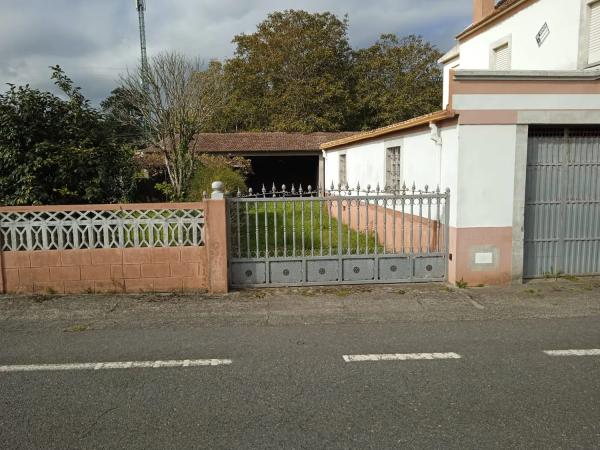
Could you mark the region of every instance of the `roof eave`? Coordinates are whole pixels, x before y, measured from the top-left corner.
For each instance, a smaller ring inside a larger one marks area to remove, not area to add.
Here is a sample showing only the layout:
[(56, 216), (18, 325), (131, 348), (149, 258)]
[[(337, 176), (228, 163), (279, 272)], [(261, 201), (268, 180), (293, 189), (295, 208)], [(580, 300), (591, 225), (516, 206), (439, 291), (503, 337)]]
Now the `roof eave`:
[(487, 25), (496, 21), (513, 11), (516, 8), (526, 3), (535, 1), (537, 0), (520, 0), (500, 11), (496, 11), (477, 22), (471, 25), (459, 34), (455, 38), (460, 41), (465, 38), (468, 37)]
[(320, 146), (321, 150), (330, 150), (339, 147), (384, 136), (394, 133), (411, 129), (416, 127), (425, 125), (431, 123), (436, 123), (448, 119), (454, 118), (457, 114), (452, 110), (443, 110), (437, 112), (422, 116), (392, 125), (380, 128), (354, 136), (325, 143)]
[(440, 58), (438, 59), (438, 63), (441, 64), (445, 64), (454, 60), (460, 56), (459, 47), (459, 45), (457, 44)]
[(489, 70), (463, 70), (465, 69), (454, 72), (454, 79), (458, 80), (473, 81), (485, 80), (504, 81), (541, 81), (545, 80), (576, 81), (595, 81), (600, 80), (600, 70), (588, 70), (554, 71), (532, 70), (491, 71)]

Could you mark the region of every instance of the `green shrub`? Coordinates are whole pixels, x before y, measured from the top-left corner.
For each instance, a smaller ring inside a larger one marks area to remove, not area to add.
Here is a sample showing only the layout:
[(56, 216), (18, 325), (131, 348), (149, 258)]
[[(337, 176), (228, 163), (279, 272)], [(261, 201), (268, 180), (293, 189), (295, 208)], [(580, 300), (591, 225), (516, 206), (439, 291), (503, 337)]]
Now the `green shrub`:
[(225, 192), (236, 193), (238, 189), (245, 192), (246, 188), (245, 177), (228, 165), (224, 158), (216, 157), (205, 157), (201, 158), (201, 165), (193, 176), (187, 198), (190, 201), (201, 201), (203, 192), (210, 194), (211, 190), (211, 186), (214, 181), (220, 181), (224, 183)]
[(456, 282), (456, 287), (458, 287), (460, 289), (465, 289), (468, 287), (468, 283), (461, 278), (461, 280), (457, 281)]

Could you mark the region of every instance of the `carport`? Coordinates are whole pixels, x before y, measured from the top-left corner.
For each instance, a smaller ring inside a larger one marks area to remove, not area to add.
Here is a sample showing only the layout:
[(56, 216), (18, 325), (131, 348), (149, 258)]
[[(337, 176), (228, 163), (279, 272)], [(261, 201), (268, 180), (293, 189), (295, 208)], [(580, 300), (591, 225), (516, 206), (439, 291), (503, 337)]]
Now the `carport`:
[(333, 140), (351, 136), (354, 132), (285, 133), (281, 132), (242, 132), (238, 133), (202, 133), (197, 136), (196, 148), (198, 152), (204, 153), (243, 156), (251, 161), (253, 173), (248, 180), (248, 186), (256, 190), (261, 188), (263, 183), (268, 189), (274, 182), (278, 188), (283, 184), (287, 186), (302, 184), (305, 188), (309, 185), (315, 187), (324, 185), (323, 157), (320, 148), (320, 144)]

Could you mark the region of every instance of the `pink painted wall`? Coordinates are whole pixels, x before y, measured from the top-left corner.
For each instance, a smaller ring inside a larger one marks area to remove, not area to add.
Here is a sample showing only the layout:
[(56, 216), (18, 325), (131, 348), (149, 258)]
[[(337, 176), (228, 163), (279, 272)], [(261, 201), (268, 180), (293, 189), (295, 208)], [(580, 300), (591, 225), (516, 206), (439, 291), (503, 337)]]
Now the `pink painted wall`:
[[(512, 227), (504, 227), (456, 228), (452, 227), (450, 231), (450, 251), (452, 259), (449, 264), (449, 274), (448, 282), (453, 283), (462, 280), (472, 286), (477, 284), (492, 285), (509, 284), (512, 280)], [(478, 251), (490, 252), (494, 253), (494, 260), (492, 264), (486, 265), (476, 264), (475, 255)]]
[[(369, 232), (375, 233), (375, 219), (377, 215), (377, 239), (380, 244), (385, 246), (387, 251), (401, 253), (404, 249), (404, 253), (410, 253), (411, 247), (411, 228), (412, 230), (412, 247), (413, 253), (442, 251), (445, 249), (443, 227), (440, 222), (406, 212), (396, 211), (390, 207), (385, 208), (381, 205), (376, 208), (374, 204), (369, 204), (368, 208)], [(354, 230), (359, 229), (364, 233), (367, 222), (367, 207), (363, 201), (359, 207), (354, 199), (349, 206), (346, 201), (342, 201), (342, 222)], [(332, 216), (337, 219), (338, 211), (337, 202), (332, 202)], [(436, 215), (436, 210), (432, 210), (432, 217)], [(414, 212), (419, 211), (417, 206)]]

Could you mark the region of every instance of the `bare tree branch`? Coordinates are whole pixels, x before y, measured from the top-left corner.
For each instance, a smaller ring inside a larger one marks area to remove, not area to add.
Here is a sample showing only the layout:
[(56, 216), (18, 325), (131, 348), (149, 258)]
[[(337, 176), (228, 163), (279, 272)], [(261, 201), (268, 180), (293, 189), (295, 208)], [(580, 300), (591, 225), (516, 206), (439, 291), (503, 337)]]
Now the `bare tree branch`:
[(197, 166), (195, 135), (199, 133), (203, 125), (214, 113), (218, 104), (222, 102), (221, 91), (215, 88), (219, 81), (208, 72), (201, 72), (202, 66), (199, 60), (191, 60), (176, 52), (166, 52), (152, 58), (146, 71), (140, 66), (134, 71), (121, 76), (121, 86), (127, 99), (140, 111), (146, 125), (145, 134), (147, 144), (158, 149), (162, 152), (167, 173), (176, 199), (182, 199)]

